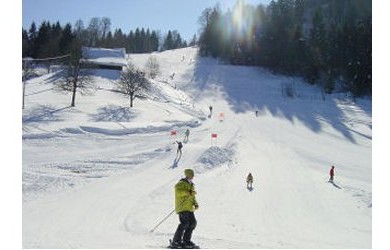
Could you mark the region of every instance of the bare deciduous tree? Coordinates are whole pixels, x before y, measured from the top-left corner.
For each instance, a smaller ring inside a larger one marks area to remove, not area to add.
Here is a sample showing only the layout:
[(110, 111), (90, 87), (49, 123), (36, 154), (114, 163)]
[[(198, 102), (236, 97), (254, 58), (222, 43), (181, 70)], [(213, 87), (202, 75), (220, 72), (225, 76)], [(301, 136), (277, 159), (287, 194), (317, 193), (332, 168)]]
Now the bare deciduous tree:
[(81, 94), (89, 94), (93, 90), (95, 86), (92, 78), (89, 72), (86, 68), (82, 68), (79, 60), (80, 56), (78, 55), (76, 56), (73, 54), (67, 66), (62, 73), (59, 79), (56, 81), (60, 90), (67, 92), (72, 92), (72, 97), (71, 106), (73, 107), (75, 106), (76, 94), (78, 91)]
[(100, 18), (94, 17), (92, 18), (91, 18), (87, 29), (88, 31), (89, 38), (89, 42), (88, 45), (92, 47), (96, 46), (97, 43), (100, 38), (101, 38), (102, 34), (102, 24), (100, 20)]
[(145, 71), (147, 72), (149, 77), (153, 79), (158, 75), (160, 74), (160, 66), (158, 62), (156, 57), (154, 56), (150, 56), (147, 61), (145, 65)]
[(147, 90), (149, 86), (149, 82), (145, 77), (145, 73), (140, 70), (136, 69), (133, 64), (129, 62), (125, 68), (122, 72), (120, 78), (118, 82), (117, 88), (119, 92), (129, 97), (130, 105), (130, 107), (133, 107), (133, 101), (137, 98), (142, 97), (142, 91), (143, 91)]
[(111, 25), (111, 19), (107, 17), (102, 17), (101, 19), (102, 33), (102, 37), (103, 39), (106, 38), (107, 33), (110, 31)]

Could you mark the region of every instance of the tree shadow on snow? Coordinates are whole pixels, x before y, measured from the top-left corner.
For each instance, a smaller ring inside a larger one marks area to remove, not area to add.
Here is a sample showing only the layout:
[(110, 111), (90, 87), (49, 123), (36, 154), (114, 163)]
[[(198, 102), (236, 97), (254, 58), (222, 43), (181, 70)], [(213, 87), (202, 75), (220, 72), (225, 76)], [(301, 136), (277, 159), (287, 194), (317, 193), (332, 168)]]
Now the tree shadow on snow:
[[(335, 98), (322, 94), (320, 89), (316, 86), (303, 86), (303, 81), (299, 78), (295, 78), (273, 74), (263, 68), (246, 66), (239, 66), (225, 65), (214, 59), (199, 57), (196, 62), (194, 74), (192, 80), (199, 87), (199, 92), (195, 94), (194, 98), (207, 97), (211, 97), (215, 95), (216, 91), (223, 92), (233, 111), (237, 113), (251, 112), (255, 115), (256, 110), (260, 114), (267, 111), (276, 117), (287, 119), (292, 123), (297, 119), (314, 132), (319, 132), (323, 129), (320, 121), (325, 121), (329, 124), (351, 142), (355, 143), (352, 133), (355, 133), (346, 124), (345, 118), (342, 108), (338, 106)], [(293, 83), (294, 89), (298, 89), (296, 95), (288, 98), (284, 93), (284, 86), (288, 86)], [(361, 110), (369, 116), (371, 116), (371, 109), (370, 102), (365, 102), (360, 107), (358, 102), (353, 105), (358, 105)], [(365, 136), (365, 138), (370, 138), (370, 136)]]
[(128, 122), (135, 118), (136, 114), (130, 109), (131, 108), (112, 105), (108, 105), (107, 107), (103, 107), (98, 109), (97, 113), (92, 115), (92, 117), (95, 121), (99, 122), (100, 121), (123, 122)]
[(28, 110), (22, 117), (22, 123), (25, 124), (35, 122), (45, 123), (58, 121), (62, 121), (63, 119), (60, 115), (61, 111), (65, 110), (70, 108), (70, 106), (59, 108), (49, 105), (40, 105), (36, 107)]

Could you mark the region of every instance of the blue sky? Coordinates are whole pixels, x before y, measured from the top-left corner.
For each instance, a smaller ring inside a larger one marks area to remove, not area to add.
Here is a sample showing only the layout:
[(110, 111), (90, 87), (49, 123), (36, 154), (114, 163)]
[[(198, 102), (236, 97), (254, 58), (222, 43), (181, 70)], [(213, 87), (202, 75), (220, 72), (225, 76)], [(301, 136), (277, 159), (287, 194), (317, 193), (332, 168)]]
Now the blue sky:
[[(208, 7), (212, 7), (219, 2), (223, 11), (233, 6), (236, 0), (22, 0), (22, 24), (25, 29), (28, 29), (33, 21), (38, 25), (44, 20), (52, 22), (59, 21), (62, 26), (69, 22), (73, 26), (76, 20), (80, 19), (84, 21), (84, 26), (88, 26), (89, 20), (93, 17), (109, 17), (112, 23), (111, 28), (112, 32), (115, 28), (121, 28), (123, 32), (127, 33), (131, 30), (135, 30), (138, 27), (150, 28), (152, 30), (160, 30), (163, 36), (169, 30), (177, 30), (185, 40), (189, 40), (197, 33), (199, 28), (198, 19), (204, 9)], [(267, 5), (271, 0), (245, 0), (245, 2), (255, 5), (262, 4)]]

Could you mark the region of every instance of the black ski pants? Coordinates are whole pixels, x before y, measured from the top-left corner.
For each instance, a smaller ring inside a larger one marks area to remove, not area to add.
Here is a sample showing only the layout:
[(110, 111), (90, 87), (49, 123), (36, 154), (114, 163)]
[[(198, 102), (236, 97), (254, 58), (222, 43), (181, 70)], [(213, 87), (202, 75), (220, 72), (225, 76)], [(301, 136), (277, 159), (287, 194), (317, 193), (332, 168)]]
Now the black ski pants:
[(191, 240), (193, 230), (196, 228), (197, 222), (195, 217), (194, 212), (184, 211), (185, 212), (180, 212), (179, 215), (180, 224), (179, 224), (174, 236), (173, 241), (174, 242), (182, 242), (180, 241), (186, 242), (190, 242)]

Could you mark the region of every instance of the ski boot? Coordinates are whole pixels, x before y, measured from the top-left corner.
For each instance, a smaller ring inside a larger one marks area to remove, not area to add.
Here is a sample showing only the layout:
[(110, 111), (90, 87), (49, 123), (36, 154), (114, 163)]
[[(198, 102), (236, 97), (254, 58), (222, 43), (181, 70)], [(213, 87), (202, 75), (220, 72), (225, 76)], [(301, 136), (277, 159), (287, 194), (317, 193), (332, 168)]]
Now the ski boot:
[(199, 249), (200, 247), (191, 241), (187, 241), (189, 242), (183, 242), (182, 247), (184, 249)]

